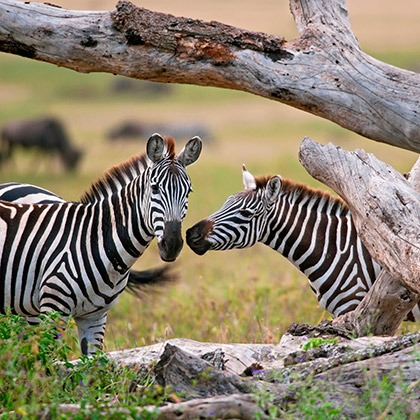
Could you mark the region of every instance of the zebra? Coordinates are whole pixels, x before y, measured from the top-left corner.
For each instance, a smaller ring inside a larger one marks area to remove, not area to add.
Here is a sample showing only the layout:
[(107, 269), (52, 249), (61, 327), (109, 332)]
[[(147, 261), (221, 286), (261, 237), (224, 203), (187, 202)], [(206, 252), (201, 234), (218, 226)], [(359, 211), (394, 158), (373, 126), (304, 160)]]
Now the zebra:
[(169, 263), (177, 258), (182, 248), (181, 223), (187, 212), (191, 181), (185, 169), (199, 158), (202, 146), (201, 138), (193, 137), (178, 155), (175, 154), (175, 143), (172, 138), (164, 139), (158, 134), (154, 134), (148, 140), (145, 153), (140, 160), (135, 159), (113, 168), (91, 186), (78, 203), (25, 204), (0, 201), (0, 314), (9, 310), (14, 314), (21, 314), (31, 323), (39, 322), (38, 315), (54, 310), (59, 312), (65, 324), (71, 315), (77, 325), (81, 354), (90, 354), (102, 348), (108, 312), (127, 285), (129, 270), (156, 236), (160, 258)]
[[(66, 202), (63, 198), (47, 189), (31, 184), (14, 182), (0, 184), (0, 200), (17, 203), (30, 204), (43, 204), (62, 203)], [(161, 267), (157, 267), (145, 270), (135, 270), (130, 268), (126, 290), (135, 296), (139, 297), (151, 287), (160, 286), (165, 286), (177, 280), (178, 276), (172, 269), (172, 267), (167, 265), (162, 265)], [(142, 154), (132, 159), (131, 166), (135, 167), (136, 159), (140, 164), (143, 159)], [(140, 165), (132, 174), (133, 178), (147, 167)]]
[[(244, 190), (228, 197), (220, 209), (187, 230), (186, 235), (187, 244), (197, 255), (203, 255), (209, 250), (222, 250), (248, 248), (260, 242), (279, 252), (293, 264), (307, 277), (321, 307), (336, 317), (355, 309), (372, 285), (381, 270), (380, 266), (370, 255), (357, 234), (349, 209), (341, 199), (319, 190), (315, 190), (279, 176), (265, 176), (255, 177), (242, 165)], [(411, 321), (420, 321), (420, 302), (406, 318)]]

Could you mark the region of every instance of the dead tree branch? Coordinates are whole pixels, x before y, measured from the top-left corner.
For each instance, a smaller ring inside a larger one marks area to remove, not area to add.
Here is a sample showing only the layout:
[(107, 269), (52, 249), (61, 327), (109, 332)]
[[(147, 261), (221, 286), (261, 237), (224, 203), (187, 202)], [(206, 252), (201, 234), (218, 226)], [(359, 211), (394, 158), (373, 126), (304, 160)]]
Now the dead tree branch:
[(86, 12), (66, 10), (46, 4), (8, 0), (0, 0), (0, 51), (51, 63), (81, 72), (105, 72), (154, 81), (212, 86), (240, 90), (284, 103), (330, 120), (363, 136), (413, 151), (420, 152), (420, 75), (382, 63), (362, 52), (352, 32), (344, 0), (291, 0), (291, 7), (300, 35), (298, 39), (288, 42), (277, 36), (240, 29), (217, 22), (208, 22), (154, 12), (138, 7), (127, 1), (120, 1), (112, 12)]
[[(383, 269), (372, 287), (362, 301), (355, 310), (340, 317), (336, 322), (342, 323), (355, 329), (358, 336), (370, 334), (383, 335), (393, 335), (395, 334), (408, 313), (420, 299), (420, 295), (412, 290), (406, 288), (404, 284), (396, 280), (384, 269)], [(413, 189), (420, 193), (420, 158), (419, 158), (408, 175), (408, 179)]]

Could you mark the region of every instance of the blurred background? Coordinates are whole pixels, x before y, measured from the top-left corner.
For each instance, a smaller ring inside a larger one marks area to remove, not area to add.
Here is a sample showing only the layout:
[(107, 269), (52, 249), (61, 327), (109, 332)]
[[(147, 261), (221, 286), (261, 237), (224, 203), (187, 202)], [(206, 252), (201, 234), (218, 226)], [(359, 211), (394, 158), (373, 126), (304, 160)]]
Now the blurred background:
[[(204, 141), (203, 154), (197, 164), (189, 168), (194, 188), (183, 230), (219, 208), (227, 196), (242, 189), (241, 166), (243, 162), (254, 175), (277, 174), (324, 189), (328, 188), (314, 181), (300, 165), (297, 158), (300, 142), (306, 135), (321, 143), (331, 142), (349, 150), (362, 147), (402, 172), (409, 171), (418, 155), (371, 141), (327, 121), (279, 103), (245, 93), (205, 87), (148, 83), (106, 74), (83, 74), (48, 64), (0, 53), (0, 128), (15, 120), (51, 117), (62, 126), (72, 150), (79, 150), (81, 156), (72, 169), (58, 156), (17, 148), (11, 159), (0, 163), (0, 182), (16, 181), (33, 183), (53, 191), (67, 200), (77, 200), (107, 168), (143, 151), (148, 136), (156, 131), (174, 136), (180, 149), (187, 140), (198, 133)], [(125, 293), (110, 313), (105, 343), (108, 350), (140, 346), (173, 337), (183, 337), (204, 341), (231, 342), (276, 342), (292, 322), (317, 323), (328, 316), (318, 305), (305, 277), (280, 255), (261, 244), (247, 250), (209, 253), (200, 258), (185, 246), (175, 266), (182, 278), (178, 283), (139, 301)], [(420, 2), (416, 0), (393, 1), (389, 0), (347, 0), (353, 30), (365, 52), (387, 63), (414, 71), (420, 72)], [(298, 36), (287, 0), (265, 0), (195, 1), (144, 0), (133, 2), (139, 6), (180, 16), (218, 21), (247, 29), (275, 34), (291, 40)], [(116, 2), (89, 0), (56, 0), (52, 2), (68, 9), (91, 10), (112, 10)], [(149, 268), (161, 264), (154, 242), (136, 265), (136, 269)]]

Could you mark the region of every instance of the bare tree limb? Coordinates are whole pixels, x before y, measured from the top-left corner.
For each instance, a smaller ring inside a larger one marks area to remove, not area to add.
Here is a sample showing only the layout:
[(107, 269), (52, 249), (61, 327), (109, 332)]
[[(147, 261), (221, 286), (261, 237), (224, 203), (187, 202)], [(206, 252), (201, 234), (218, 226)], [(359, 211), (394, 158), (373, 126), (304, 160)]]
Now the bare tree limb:
[[(196, 353), (198, 345), (205, 355), (224, 344), (194, 343), (193, 348), (188, 349), (189, 342), (180, 343), (182, 348), (169, 345), (160, 356), (153, 351), (144, 361), (147, 347), (118, 352), (116, 360), (137, 370), (150, 369), (150, 360), (155, 360), (158, 379), (163, 373), (165, 384), (170, 386), (178, 395), (181, 391), (185, 400), (160, 407), (152, 406), (138, 407), (137, 415), (146, 417), (152, 413), (159, 419), (221, 419), (290, 418), (298, 418), (303, 413), (294, 411), (303, 391), (313, 387), (317, 390), (316, 401), (310, 404), (314, 411), (326, 402), (334, 403), (343, 418), (360, 418), (360, 400), (362, 396), (373, 392), (368, 383), (372, 379), (385, 377), (389, 385), (396, 385), (391, 398), (403, 398), (408, 413), (418, 412), (420, 402), (418, 396), (420, 365), (418, 358), (420, 332), (394, 338), (368, 337), (356, 340), (347, 340), (334, 344), (325, 344), (320, 347), (304, 351), (296, 341), (293, 352), (283, 353), (280, 345), (270, 345), (280, 361), (267, 360), (250, 376), (227, 373), (221, 366), (217, 367), (204, 361)], [(114, 403), (97, 408), (98, 413), (110, 417), (122, 417), (134, 414), (125, 407), (121, 407), (116, 399)], [(54, 408), (54, 413), (67, 413), (80, 414), (80, 404), (61, 404)], [(40, 417), (48, 417), (53, 411), (46, 406)], [(234, 353), (243, 355), (243, 344), (230, 345), (239, 347)], [(231, 386), (220, 386), (219, 379), (226, 385), (231, 381)], [(404, 388), (412, 391), (404, 394)], [(302, 337), (307, 342), (309, 335)], [(115, 351), (109, 356), (116, 357)], [(159, 348), (165, 348), (161, 342)], [(247, 356), (242, 362), (247, 363)]]
[(344, 0), (291, 0), (291, 8), (301, 36), (290, 43), (277, 36), (244, 30), (213, 21), (207, 22), (150, 11), (121, 0), (113, 12), (91, 12), (69, 11), (46, 4), (24, 3), (13, 0), (0, 0), (0, 51), (14, 54), (59, 65), (81, 72), (105, 72), (161, 82), (185, 83), (241, 90), (287, 104), (325, 118), (369, 138), (414, 151), (420, 151), (420, 75), (384, 64), (362, 52), (351, 30)]

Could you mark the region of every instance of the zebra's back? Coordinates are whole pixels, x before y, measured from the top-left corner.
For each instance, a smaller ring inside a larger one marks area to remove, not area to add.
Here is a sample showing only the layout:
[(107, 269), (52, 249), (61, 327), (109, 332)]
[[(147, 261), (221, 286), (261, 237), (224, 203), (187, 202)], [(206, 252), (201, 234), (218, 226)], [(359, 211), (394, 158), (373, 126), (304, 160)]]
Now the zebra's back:
[(0, 184), (0, 194), (1, 200), (18, 203), (29, 204), (43, 204), (64, 202), (64, 200), (60, 197), (50, 191), (43, 188), (39, 187), (29, 184), (13, 182), (9, 183)]

